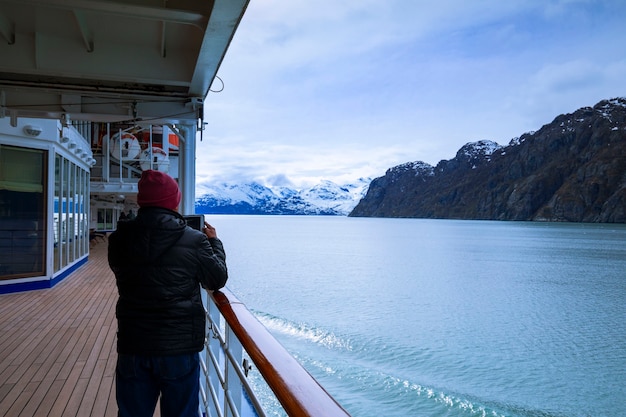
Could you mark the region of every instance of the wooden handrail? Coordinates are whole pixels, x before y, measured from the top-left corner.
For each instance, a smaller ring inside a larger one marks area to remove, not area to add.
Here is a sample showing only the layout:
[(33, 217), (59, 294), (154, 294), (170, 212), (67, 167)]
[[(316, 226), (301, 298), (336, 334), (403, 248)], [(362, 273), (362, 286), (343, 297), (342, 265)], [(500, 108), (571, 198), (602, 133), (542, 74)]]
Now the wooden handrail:
[(216, 305), (232, 330), (289, 416), (298, 417), (350, 417), (349, 413), (344, 409), (340, 405), (272, 335), (234, 294), (224, 288), (211, 294)]

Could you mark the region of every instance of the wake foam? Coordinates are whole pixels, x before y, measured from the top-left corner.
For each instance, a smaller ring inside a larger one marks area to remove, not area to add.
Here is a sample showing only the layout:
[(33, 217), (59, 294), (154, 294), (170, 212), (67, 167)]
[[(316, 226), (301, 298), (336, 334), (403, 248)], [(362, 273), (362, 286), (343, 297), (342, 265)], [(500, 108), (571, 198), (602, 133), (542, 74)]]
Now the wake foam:
[(339, 349), (351, 351), (352, 346), (349, 340), (345, 340), (337, 336), (333, 333), (302, 323), (296, 323), (265, 313), (253, 312), (257, 318), (270, 332), (305, 340), (330, 349)]
[[(305, 347), (291, 352), (302, 364), (352, 415), (365, 416), (374, 416), (385, 415), (385, 409), (393, 410), (392, 415), (400, 410), (406, 411), (406, 415), (439, 415), (493, 417), (509, 417), (520, 414), (506, 412), (507, 407), (498, 405), (486, 406), (487, 402), (461, 395), (427, 384), (416, 382), (411, 379), (389, 373), (388, 370), (419, 366), (419, 360), (428, 360), (430, 354), (426, 352), (415, 354), (415, 348), (411, 349), (397, 346), (390, 346), (387, 341), (376, 339), (361, 341), (304, 323), (297, 323), (266, 313), (255, 311), (255, 316), (266, 328), (278, 338), (285, 337), (296, 339), (331, 352), (326, 354), (317, 354), (315, 348)], [(349, 361), (345, 356), (350, 355)]]

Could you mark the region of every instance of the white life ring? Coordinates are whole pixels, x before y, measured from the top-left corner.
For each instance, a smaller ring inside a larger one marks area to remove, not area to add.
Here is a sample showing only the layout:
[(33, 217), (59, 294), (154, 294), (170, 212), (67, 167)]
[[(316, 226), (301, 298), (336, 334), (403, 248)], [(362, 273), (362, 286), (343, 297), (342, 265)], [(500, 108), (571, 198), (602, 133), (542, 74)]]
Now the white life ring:
[(164, 172), (168, 172), (170, 163), (168, 154), (161, 148), (157, 147), (151, 147), (153, 148), (148, 148), (142, 151), (139, 158), (141, 170), (150, 170), (150, 169), (159, 171)]
[(122, 132), (120, 141), (120, 133), (118, 132), (111, 137), (110, 143), (110, 153), (112, 157), (119, 160), (121, 155), (121, 161), (134, 160), (141, 151), (141, 147), (139, 141), (132, 133)]

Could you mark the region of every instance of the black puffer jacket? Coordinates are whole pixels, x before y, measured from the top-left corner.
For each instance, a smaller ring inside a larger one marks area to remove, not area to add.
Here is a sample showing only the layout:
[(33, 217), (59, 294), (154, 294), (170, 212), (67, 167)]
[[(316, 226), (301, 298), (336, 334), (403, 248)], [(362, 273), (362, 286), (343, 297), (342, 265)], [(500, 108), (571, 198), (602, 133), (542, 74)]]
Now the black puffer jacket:
[(210, 290), (216, 290), (224, 286), (227, 280), (227, 270), (223, 245), (219, 239), (209, 239), (201, 232), (188, 227), (183, 217), (176, 212), (164, 208), (146, 207), (139, 210), (136, 220), (118, 222), (118, 229), (109, 236), (108, 257), (109, 264), (116, 277), (119, 295), (116, 311), (118, 322), (118, 352), (126, 354), (173, 355), (202, 351), (205, 334), (205, 318), (201, 298), (201, 286)]

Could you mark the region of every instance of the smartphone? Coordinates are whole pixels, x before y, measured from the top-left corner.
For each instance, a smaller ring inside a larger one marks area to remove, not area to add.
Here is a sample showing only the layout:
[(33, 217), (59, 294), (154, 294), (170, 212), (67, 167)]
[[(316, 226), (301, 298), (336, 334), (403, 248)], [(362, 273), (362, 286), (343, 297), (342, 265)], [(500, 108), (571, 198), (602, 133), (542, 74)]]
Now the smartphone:
[(192, 227), (193, 229), (200, 230), (204, 227), (204, 222), (205, 222), (203, 214), (195, 214), (193, 215), (186, 215), (182, 216), (184, 217), (186, 221), (188, 226)]

